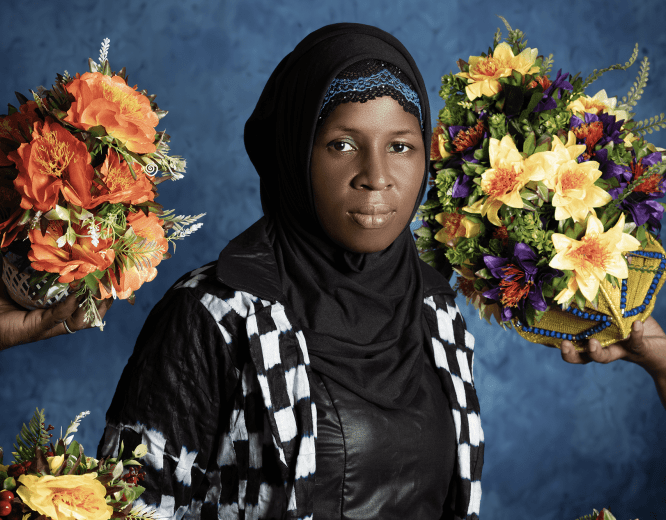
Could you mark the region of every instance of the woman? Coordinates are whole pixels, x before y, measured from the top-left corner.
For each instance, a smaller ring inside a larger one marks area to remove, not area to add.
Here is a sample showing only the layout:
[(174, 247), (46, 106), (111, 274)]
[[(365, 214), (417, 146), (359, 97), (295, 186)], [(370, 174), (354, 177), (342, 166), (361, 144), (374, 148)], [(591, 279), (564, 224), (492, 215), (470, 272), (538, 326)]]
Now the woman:
[(420, 261), (408, 226), (426, 189), (431, 125), (425, 87), (412, 57), (394, 37), (376, 28), (357, 24), (335, 24), (311, 33), (277, 66), (245, 128), (246, 149), (260, 177), (264, 217), (225, 247), (218, 260), (183, 277), (154, 309), (140, 334), (109, 411), (99, 455), (116, 454), (122, 441), (126, 452), (141, 442), (148, 445), (144, 499), (169, 517), (236, 518), (478, 518), (483, 441), (472, 375), (473, 344), (446, 280)]

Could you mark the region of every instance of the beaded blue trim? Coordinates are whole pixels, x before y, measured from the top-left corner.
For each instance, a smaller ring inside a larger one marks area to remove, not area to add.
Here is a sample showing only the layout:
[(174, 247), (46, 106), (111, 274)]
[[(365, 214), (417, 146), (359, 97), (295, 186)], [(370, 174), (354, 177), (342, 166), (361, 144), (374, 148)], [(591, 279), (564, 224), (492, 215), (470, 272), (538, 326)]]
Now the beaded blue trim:
[(660, 252), (634, 251), (629, 253), (630, 255), (661, 260), (660, 264), (656, 271), (653, 279), (642, 304), (632, 309), (626, 310), (627, 280), (623, 279), (621, 284), (620, 305), (621, 312), (624, 317), (629, 317), (634, 316), (644, 311), (650, 303), (653, 297), (662, 275), (666, 267), (666, 257)]
[(342, 78), (336, 78), (332, 81), (324, 98), (320, 112), (321, 113), (334, 96), (339, 94), (343, 94), (356, 91), (361, 92), (367, 91), (375, 87), (386, 85), (390, 86), (402, 94), (405, 100), (417, 107), (419, 112), (419, 120), (422, 128), (423, 122), (422, 111), (418, 95), (412, 88), (401, 81), (389, 71), (387, 69), (383, 69), (377, 73), (370, 76), (352, 79)]
[(518, 325), (526, 332), (549, 337), (554, 337), (558, 339), (565, 339), (571, 341), (580, 341), (586, 339), (592, 335), (602, 331), (612, 324), (612, 317), (599, 313), (582, 311), (575, 307), (569, 306), (565, 311), (585, 320), (598, 322), (596, 325), (579, 333), (574, 335), (540, 328), (527, 326), (519, 322)]

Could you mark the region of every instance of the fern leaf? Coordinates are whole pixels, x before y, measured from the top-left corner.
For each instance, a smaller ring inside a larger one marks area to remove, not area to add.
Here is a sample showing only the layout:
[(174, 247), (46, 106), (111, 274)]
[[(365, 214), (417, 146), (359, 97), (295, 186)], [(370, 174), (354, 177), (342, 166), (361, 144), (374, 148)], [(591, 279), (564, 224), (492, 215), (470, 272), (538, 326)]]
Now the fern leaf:
[(637, 58), (639, 50), (638, 44), (636, 44), (633, 51), (632, 55), (628, 61), (624, 65), (620, 64), (616, 64), (611, 66), (604, 69), (599, 70), (595, 69), (592, 74), (587, 77), (583, 83), (583, 89), (587, 88), (589, 85), (598, 79), (606, 72), (613, 70), (625, 70), (632, 66)]
[(49, 435), (44, 426), (45, 419), (44, 410), (36, 409), (28, 425), (23, 424), (20, 434), (16, 438), (17, 443), (13, 445), (16, 452), (12, 453), (17, 464), (31, 460), (35, 457), (35, 448), (44, 446), (48, 443)]
[(664, 113), (662, 113), (658, 116), (654, 116), (648, 119), (638, 122), (634, 128), (632, 128), (632, 133), (638, 136), (644, 136), (646, 133), (651, 134), (655, 131), (658, 131), (662, 129), (666, 129), (666, 118)]
[(624, 107), (631, 108), (635, 106), (643, 94), (643, 90), (647, 84), (650, 67), (648, 59), (646, 55), (641, 62), (639, 73), (637, 78), (632, 87), (629, 91), (626, 96), (622, 98), (621, 102)]

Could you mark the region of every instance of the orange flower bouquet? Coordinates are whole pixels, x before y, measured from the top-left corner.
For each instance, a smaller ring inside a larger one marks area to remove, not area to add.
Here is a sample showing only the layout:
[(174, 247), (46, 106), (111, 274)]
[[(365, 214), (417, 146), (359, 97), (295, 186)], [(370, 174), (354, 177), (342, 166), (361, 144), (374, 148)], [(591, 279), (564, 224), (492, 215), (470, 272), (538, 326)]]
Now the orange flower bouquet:
[(167, 112), (159, 109), (154, 100), (155, 96), (128, 85), (126, 71), (112, 72), (107, 57), (110, 40), (104, 39), (98, 63), (89, 58), (90, 72), (80, 75), (58, 74), (55, 85), (49, 90), (40, 88), (31, 101), (18, 93), (19, 109), (9, 106), (9, 115), (0, 116), (0, 247), (4, 256), (3, 279), (9, 293), (16, 302), (27, 308), (46, 307), (72, 291), (85, 297), (86, 320), (102, 328), (95, 300), (113, 297), (133, 301), (135, 291), (144, 283), (155, 278), (160, 260), (169, 257), (168, 244), (189, 235), (202, 225), (194, 222), (204, 215), (177, 216), (154, 201), (159, 183), (167, 179), (177, 180), (183, 177), (185, 162), (182, 158), (168, 155), (170, 136), (155, 128)]
[(55, 443), (50, 441), (52, 426), (45, 427), (44, 412), (37, 409), (28, 425), (24, 425), (15, 445), (14, 462), (9, 465), (3, 465), (3, 451), (0, 447), (0, 518), (8, 520), (71, 520), (75, 519), (98, 520), (107, 520), (111, 518), (124, 518), (128, 520), (153, 520), (158, 518), (156, 510), (137, 500), (145, 489), (139, 483), (145, 475), (138, 460), (147, 453), (147, 447), (141, 443), (133, 452), (130, 458), (122, 459), (122, 447), (118, 458), (106, 458), (99, 460), (86, 456), (83, 447), (72, 438), (81, 421), (89, 412), (80, 413)]

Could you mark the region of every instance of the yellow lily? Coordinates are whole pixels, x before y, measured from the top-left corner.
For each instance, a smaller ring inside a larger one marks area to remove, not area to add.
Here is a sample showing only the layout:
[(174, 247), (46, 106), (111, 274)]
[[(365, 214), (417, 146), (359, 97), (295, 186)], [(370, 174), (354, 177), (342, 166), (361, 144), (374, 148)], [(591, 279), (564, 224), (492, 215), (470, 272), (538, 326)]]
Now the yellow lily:
[(489, 148), (490, 168), (482, 174), (481, 185), (483, 192), (487, 195), (486, 199), (464, 209), (471, 213), (480, 213), (496, 226), (502, 226), (497, 214), (501, 206), (505, 204), (514, 208), (523, 208), (523, 202), (519, 192), (528, 182), (533, 181), (543, 180), (546, 174), (543, 165), (548, 156), (543, 156), (544, 152), (535, 154), (526, 159), (523, 158), (509, 135), (505, 135), (500, 142), (494, 138), (490, 138)]
[(569, 281), (568, 286), (556, 296), (557, 303), (564, 304), (572, 298), (578, 289), (588, 301), (593, 301), (597, 294), (600, 282), (609, 274), (619, 279), (624, 279), (628, 277), (628, 266), (623, 256), (624, 252), (639, 249), (640, 241), (623, 231), (625, 220), (625, 214), (621, 215), (615, 226), (604, 233), (602, 222), (593, 214), (588, 217), (586, 235), (579, 241), (557, 233), (553, 234), (552, 241), (557, 253), (549, 264), (552, 268), (573, 271), (574, 275)]
[(577, 145), (575, 135), (570, 130), (566, 146), (558, 138), (554, 139), (552, 149), (555, 159), (554, 172), (546, 176), (543, 183), (554, 192), (551, 204), (556, 208), (555, 219), (560, 221), (571, 217), (576, 222), (583, 221), (589, 213), (596, 214), (593, 208), (605, 205), (613, 199), (608, 193), (593, 183), (602, 175), (597, 161), (576, 162), (577, 157), (585, 152), (586, 145)]
[(538, 54), (538, 49), (525, 48), (519, 55), (515, 56), (509, 44), (503, 41), (495, 49), (492, 55), (487, 57), (477, 56), (470, 56), (468, 72), (461, 72), (456, 75), (468, 79), (470, 84), (466, 88), (468, 99), (473, 100), (483, 95), (490, 97), (498, 93), (502, 89), (498, 78), (511, 76), (513, 69), (524, 75), (539, 71), (539, 67), (533, 66)]

